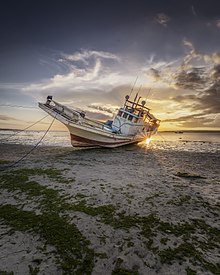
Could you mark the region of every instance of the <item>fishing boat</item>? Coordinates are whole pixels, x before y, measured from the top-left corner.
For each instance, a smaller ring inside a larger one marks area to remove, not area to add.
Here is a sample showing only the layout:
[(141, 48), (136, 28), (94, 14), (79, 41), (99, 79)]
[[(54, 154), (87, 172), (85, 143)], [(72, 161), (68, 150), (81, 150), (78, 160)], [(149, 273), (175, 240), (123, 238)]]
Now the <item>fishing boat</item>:
[(46, 103), (39, 103), (39, 107), (53, 117), (62, 123), (69, 129), (72, 147), (107, 147), (111, 148), (134, 143), (138, 143), (150, 138), (150, 137), (156, 133), (160, 124), (160, 120), (156, 119), (154, 115), (150, 113), (150, 109), (145, 106), (146, 102), (136, 95), (134, 100), (130, 100), (130, 96), (126, 95), (124, 105), (118, 110), (113, 119), (106, 122), (103, 122), (88, 118), (85, 112), (77, 108), (71, 108), (54, 101), (52, 96), (47, 97)]

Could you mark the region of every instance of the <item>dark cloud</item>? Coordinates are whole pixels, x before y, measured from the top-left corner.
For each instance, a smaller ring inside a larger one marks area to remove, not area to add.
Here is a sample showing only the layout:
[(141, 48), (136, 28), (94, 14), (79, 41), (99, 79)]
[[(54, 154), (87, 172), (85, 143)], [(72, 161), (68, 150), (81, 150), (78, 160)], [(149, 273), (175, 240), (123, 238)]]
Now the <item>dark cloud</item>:
[(219, 64), (215, 66), (214, 65), (212, 72), (211, 73), (211, 77), (215, 79), (216, 80), (220, 79), (220, 64)]
[(206, 83), (206, 79), (205, 75), (206, 73), (205, 68), (199, 68), (195, 67), (188, 70), (182, 70), (174, 75), (174, 83), (176, 87), (187, 89), (196, 90), (204, 89), (205, 83)]
[(220, 120), (216, 120), (216, 118), (220, 112), (220, 81), (216, 82), (207, 89), (202, 92), (194, 94), (188, 95), (177, 96), (172, 99), (177, 102), (182, 106), (186, 107), (185, 102), (191, 113), (200, 112), (198, 113), (187, 116), (179, 117), (175, 119), (167, 120), (165, 122), (180, 122), (181, 126), (188, 127), (194, 127), (211, 126), (220, 127)]
[(172, 95), (170, 98), (172, 101), (177, 103), (177, 108), (181, 108), (188, 111), (190, 115), (164, 120), (164, 122), (174, 122), (184, 127), (220, 127), (220, 121), (217, 116), (220, 112), (220, 53), (216, 52), (210, 54), (198, 52), (190, 41), (185, 40), (184, 45), (188, 47), (189, 50), (187, 54), (173, 66), (163, 66), (149, 69), (151, 76), (157, 81), (165, 83), (176, 88), (176, 95)]
[(204, 76), (204, 69), (200, 70), (194, 69), (189, 73), (182, 72), (178, 74), (176, 85), (182, 88), (191, 89), (194, 93), (186, 95), (179, 95), (173, 98), (173, 100), (180, 103), (183, 102), (187, 102), (192, 101), (191, 110), (194, 111), (203, 111), (204, 114), (216, 114), (220, 112), (220, 65), (216, 65), (210, 70), (208, 74)]
[(208, 127), (220, 127), (220, 116), (218, 119), (218, 116), (213, 117), (213, 118), (205, 116), (204, 115), (203, 113), (198, 113), (200, 114), (195, 114), (184, 116), (179, 117), (171, 119), (166, 119), (162, 121), (165, 122), (169, 122), (173, 123), (174, 122), (178, 124), (178, 126), (189, 128), (198, 128), (210, 126)]
[(110, 114), (114, 114), (115, 112), (116, 111), (111, 108), (105, 107), (106, 106), (93, 105), (89, 105), (86, 107), (93, 109), (109, 113)]
[(162, 121), (165, 122), (178, 122), (185, 123), (186, 121), (190, 121), (196, 119), (200, 119), (201, 117), (202, 115), (203, 117), (203, 113), (199, 113), (201, 114), (196, 114), (184, 116), (179, 117), (170, 119), (166, 119)]
[(5, 115), (1, 115), (0, 113), (0, 120), (5, 121), (14, 120), (19, 121), (19, 119), (17, 119), (14, 117), (7, 116)]
[(161, 77), (160, 72), (160, 71), (154, 68), (150, 68), (150, 69), (147, 73), (153, 77), (156, 81), (160, 80)]
[[(177, 102), (184, 108), (189, 108), (192, 115), (180, 117), (174, 119), (168, 120), (171, 122), (180, 122), (182, 126), (189, 127), (193, 125), (197, 127), (206, 126), (208, 122), (210, 127), (214, 122), (216, 117), (220, 112), (220, 83), (215, 83), (208, 89), (202, 92), (198, 93), (194, 95), (185, 95), (174, 97), (173, 100)], [(220, 128), (220, 120), (214, 124)]]
[(198, 97), (198, 105), (197, 103), (194, 107), (194, 109), (199, 110), (204, 110), (204, 113), (207, 114), (216, 114), (220, 112), (220, 81), (214, 83), (210, 88), (201, 93), (200, 92), (200, 97)]
[(215, 24), (217, 28), (220, 28), (220, 19), (219, 19), (215, 21)]
[(165, 27), (166, 27), (168, 22), (170, 21), (170, 17), (166, 14), (164, 13), (160, 13), (156, 15), (155, 20), (156, 22)]

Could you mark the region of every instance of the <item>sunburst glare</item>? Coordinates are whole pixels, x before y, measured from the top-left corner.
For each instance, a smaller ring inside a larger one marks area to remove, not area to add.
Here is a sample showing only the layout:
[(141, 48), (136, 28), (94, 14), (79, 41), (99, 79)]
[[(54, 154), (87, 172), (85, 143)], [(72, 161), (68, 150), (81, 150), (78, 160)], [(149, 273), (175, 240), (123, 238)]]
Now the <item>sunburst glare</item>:
[(148, 138), (145, 140), (145, 144), (148, 144), (146, 145), (150, 144), (150, 141), (151, 143), (152, 138)]

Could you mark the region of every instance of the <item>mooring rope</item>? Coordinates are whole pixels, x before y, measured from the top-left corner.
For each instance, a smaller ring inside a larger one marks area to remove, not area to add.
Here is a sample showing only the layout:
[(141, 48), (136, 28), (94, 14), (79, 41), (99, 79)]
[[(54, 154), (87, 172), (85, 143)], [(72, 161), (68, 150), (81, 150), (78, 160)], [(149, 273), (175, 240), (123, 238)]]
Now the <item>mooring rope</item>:
[(31, 152), (35, 150), (40, 143), (44, 138), (49, 131), (53, 124), (55, 119), (56, 119), (56, 115), (51, 122), (48, 128), (44, 134), (41, 138), (34, 146), (34, 147), (23, 156), (19, 159), (13, 163), (12, 164), (0, 169), (0, 171), (5, 171), (5, 170), (13, 167), (19, 163), (28, 156)]
[(0, 139), (0, 142), (2, 142), (6, 141), (12, 137), (13, 137), (22, 132), (32, 127), (43, 120), (50, 115), (47, 115), (45, 116), (41, 119), (37, 121), (31, 125), (21, 130), (16, 131), (14, 134), (12, 134), (5, 138)]

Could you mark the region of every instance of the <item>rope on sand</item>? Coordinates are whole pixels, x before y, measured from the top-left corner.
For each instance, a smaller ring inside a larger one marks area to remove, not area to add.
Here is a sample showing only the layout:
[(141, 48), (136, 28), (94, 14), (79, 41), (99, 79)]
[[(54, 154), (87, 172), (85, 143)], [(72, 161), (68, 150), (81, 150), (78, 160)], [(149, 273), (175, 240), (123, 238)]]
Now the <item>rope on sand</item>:
[(49, 131), (53, 124), (56, 118), (56, 115), (51, 122), (48, 128), (45, 132), (43, 136), (41, 138), (34, 146), (34, 147), (23, 156), (19, 159), (13, 163), (12, 164), (0, 169), (0, 171), (4, 171), (8, 169), (13, 167), (19, 163), (24, 159), (33, 151), (34, 151), (44, 138)]

